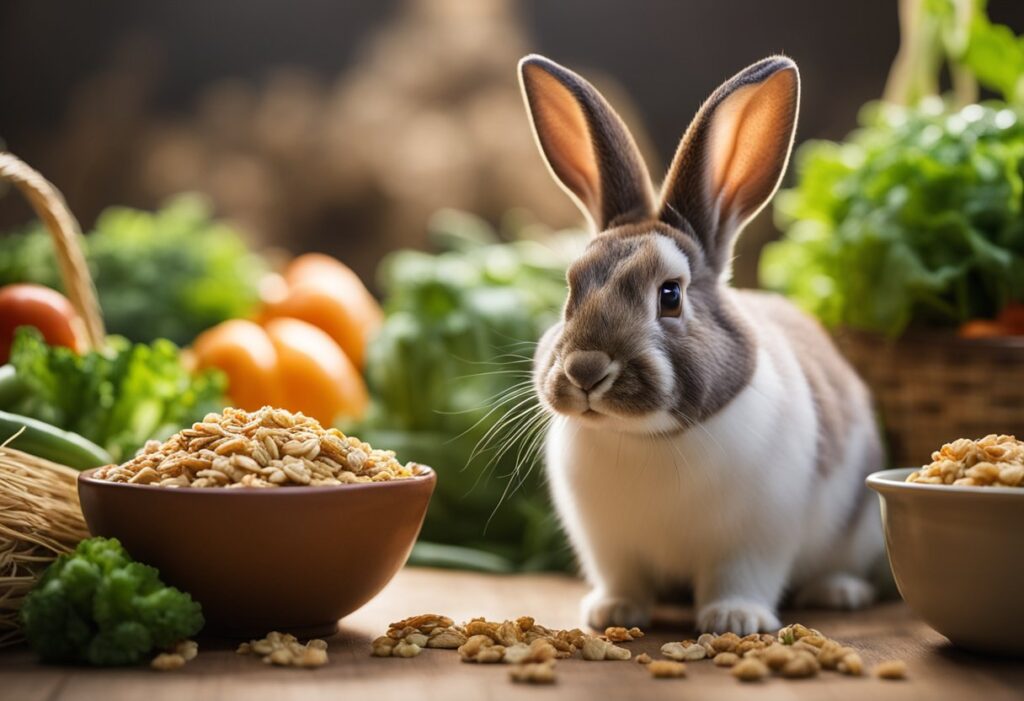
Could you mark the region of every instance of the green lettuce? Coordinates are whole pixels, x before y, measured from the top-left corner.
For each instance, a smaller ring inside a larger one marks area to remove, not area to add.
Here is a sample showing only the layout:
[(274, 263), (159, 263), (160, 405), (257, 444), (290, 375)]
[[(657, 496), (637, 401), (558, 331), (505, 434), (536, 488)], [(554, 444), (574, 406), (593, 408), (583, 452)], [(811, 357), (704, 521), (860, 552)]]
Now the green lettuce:
[(178, 348), (168, 340), (158, 340), (150, 344), (133, 344), (122, 337), (109, 337), (105, 349), (79, 355), (67, 348), (47, 345), (38, 330), (30, 327), (18, 328), (11, 352), (11, 362), (19, 388), (0, 409), (40, 420), (78, 434), (106, 449), (117, 462), (127, 459), (149, 439), (161, 439), (202, 418), (205, 414), (222, 408), (226, 380), (220, 371), (208, 371), (194, 375), (183, 365)]
[[(97, 288), (108, 331), (138, 342), (149, 342), (162, 337), (184, 346), (202, 331), (226, 319), (244, 317), (251, 313), (258, 301), (258, 282), (267, 269), (263, 259), (248, 249), (242, 237), (227, 224), (213, 219), (207, 201), (196, 195), (180, 195), (158, 211), (150, 212), (123, 207), (110, 207), (100, 215), (92, 232), (82, 238), (82, 245)], [(32, 282), (62, 289), (51, 241), (40, 226), (26, 233), (0, 236), (0, 285), (16, 282)]]
[(1024, 300), (1024, 114), (1001, 103), (972, 104), (954, 111), (936, 97), (911, 108), (875, 103), (866, 106), (861, 115), (861, 127), (842, 144), (816, 140), (801, 146), (796, 157), (797, 187), (780, 192), (775, 201), (776, 222), (785, 232), (782, 240), (767, 247), (761, 261), (761, 284), (785, 293), (830, 326), (844, 326), (896, 336), (910, 325), (953, 326), (977, 317), (993, 318), (1008, 302)]
[(513, 236), (504, 244), (489, 226), (468, 214), (442, 211), (432, 222), (432, 237), (443, 252), (437, 255), (405, 250), (392, 254), (381, 265), (381, 280), (386, 290), (386, 322), (368, 351), (366, 375), (374, 402), (365, 423), (352, 429), (365, 440), (394, 449), (401, 459), (430, 464), (440, 475), (419, 544), (412, 557), (418, 563), (498, 571), (566, 568), (571, 558), (548, 499), (538, 453), (542, 416), (528, 383), (533, 345), (546, 328), (556, 321), (566, 293), (565, 269), (570, 258), (571, 236)]

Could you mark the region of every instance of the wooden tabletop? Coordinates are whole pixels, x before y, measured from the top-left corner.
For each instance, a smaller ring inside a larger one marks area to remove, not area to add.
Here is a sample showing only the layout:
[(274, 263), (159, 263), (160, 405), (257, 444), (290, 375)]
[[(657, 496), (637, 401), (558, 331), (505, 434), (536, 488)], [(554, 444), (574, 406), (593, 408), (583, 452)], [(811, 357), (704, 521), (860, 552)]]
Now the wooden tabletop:
[[(23, 701), (119, 700), (172, 701), (242, 700), (399, 699), (406, 701), (454, 701), (464, 699), (514, 699), (551, 700), (620, 698), (655, 699), (841, 699), (881, 701), (887, 699), (1024, 699), (1024, 663), (991, 659), (960, 652), (912, 616), (902, 603), (889, 603), (861, 613), (801, 612), (783, 615), (784, 623), (802, 622), (861, 650), (867, 665), (896, 657), (908, 662), (909, 679), (895, 682), (868, 678), (848, 678), (829, 671), (814, 679), (795, 681), (774, 678), (757, 685), (743, 685), (708, 661), (690, 663), (688, 679), (654, 681), (640, 664), (630, 662), (561, 661), (557, 667), (558, 683), (550, 687), (512, 685), (508, 678), (508, 665), (461, 664), (455, 651), (429, 649), (413, 659), (370, 658), (368, 642), (385, 631), (389, 622), (417, 613), (443, 613), (459, 621), (481, 615), (493, 620), (528, 615), (551, 627), (576, 627), (583, 584), (571, 578), (551, 575), (497, 576), (407, 568), (372, 603), (343, 621), (338, 634), (329, 640), (329, 664), (314, 670), (267, 667), (256, 658), (234, 653), (235, 641), (201, 640), (199, 657), (178, 671), (159, 673), (146, 668), (96, 669), (41, 666), (27, 649), (0, 650), (0, 699)], [(663, 622), (640, 641), (625, 644), (636, 654), (644, 650), (656, 658), (662, 643), (691, 636), (692, 611), (682, 609), (664, 611)]]

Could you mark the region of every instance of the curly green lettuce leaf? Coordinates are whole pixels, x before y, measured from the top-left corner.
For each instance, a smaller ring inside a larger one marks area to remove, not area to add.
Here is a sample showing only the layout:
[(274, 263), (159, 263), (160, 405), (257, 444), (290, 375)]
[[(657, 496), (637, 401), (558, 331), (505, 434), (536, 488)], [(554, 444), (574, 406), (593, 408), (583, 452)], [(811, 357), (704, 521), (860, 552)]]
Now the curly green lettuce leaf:
[(1021, 114), (1000, 103), (973, 105), (952, 112), (936, 99), (911, 109), (875, 104), (862, 111), (862, 127), (841, 144), (816, 141), (801, 146), (796, 158), (797, 187), (781, 192), (775, 203), (776, 220), (785, 233), (781, 241), (767, 246), (761, 262), (762, 285), (785, 293), (829, 325), (844, 326), (896, 336), (912, 324), (951, 326), (975, 317), (994, 317), (1007, 302), (1024, 299), (1024, 219), (1021, 215), (1024, 190), (1024, 125)]
[(18, 330), (11, 351), (11, 360), (22, 391), (0, 409), (38, 419), (78, 434), (105, 448), (116, 461), (127, 459), (149, 439), (161, 439), (221, 408), (226, 382), (221, 372), (209, 371), (193, 374), (183, 365), (178, 348), (167, 340), (158, 340), (150, 344), (133, 344), (121, 337), (110, 337), (104, 349), (79, 355), (67, 348), (47, 345), (36, 329), (25, 327)]
[[(204, 330), (227, 319), (244, 317), (251, 313), (258, 301), (258, 283), (267, 268), (265, 262), (249, 249), (239, 233), (226, 224), (212, 218), (210, 205), (198, 195), (179, 195), (155, 213), (123, 207), (111, 207), (101, 213), (92, 232), (82, 238), (82, 246), (95, 281), (108, 330), (140, 343), (163, 338), (186, 345)], [(38, 226), (27, 232), (0, 237), (0, 285), (16, 282), (32, 282), (62, 289), (51, 242), (46, 232)]]

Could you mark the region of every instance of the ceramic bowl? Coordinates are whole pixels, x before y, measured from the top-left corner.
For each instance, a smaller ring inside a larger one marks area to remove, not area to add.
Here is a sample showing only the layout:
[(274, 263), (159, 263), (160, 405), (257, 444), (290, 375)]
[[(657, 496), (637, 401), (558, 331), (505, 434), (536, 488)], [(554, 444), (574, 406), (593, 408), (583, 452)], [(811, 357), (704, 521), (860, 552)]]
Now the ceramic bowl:
[(273, 629), (304, 636), (330, 634), (339, 620), (372, 599), (404, 564), (419, 533), (437, 479), (433, 469), (417, 465), (417, 475), (408, 479), (349, 485), (268, 489), (216, 489), (170, 488), (110, 482), (93, 478), (94, 469), (80, 473), (78, 489), (85, 518), (92, 535), (118, 538), (135, 559), (158, 568), (164, 581), (188, 592), (202, 604), (208, 631), (237, 636), (262, 636)]
[(1004, 487), (966, 487), (904, 482), (913, 468), (879, 471), (868, 478), (866, 483), (879, 494), (889, 560), (899, 591), (910, 607), (930, 625), (962, 648), (1003, 655), (1024, 656), (1024, 608), (1019, 601), (1024, 588), (1024, 558), (1019, 555), (1024, 529), (1024, 489)]

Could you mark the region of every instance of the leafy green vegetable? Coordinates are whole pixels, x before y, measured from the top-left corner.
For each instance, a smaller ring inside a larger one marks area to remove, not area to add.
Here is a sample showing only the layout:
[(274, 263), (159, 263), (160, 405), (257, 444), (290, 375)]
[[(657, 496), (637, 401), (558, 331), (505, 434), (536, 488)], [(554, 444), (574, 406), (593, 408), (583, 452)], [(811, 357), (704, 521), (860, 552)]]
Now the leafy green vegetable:
[(796, 154), (797, 187), (778, 193), (774, 211), (785, 238), (767, 247), (761, 262), (761, 284), (786, 293), (830, 326), (841, 325), (898, 336), (909, 324), (954, 325), (975, 317), (993, 317), (1007, 302), (1024, 300), (1024, 117), (1002, 104), (969, 105), (955, 112), (936, 98), (911, 109), (874, 103), (862, 110), (861, 127), (842, 144), (820, 141), (806, 143)]
[(190, 595), (163, 584), (156, 569), (133, 561), (117, 540), (97, 537), (80, 542), (73, 553), (62, 555), (45, 570), (36, 586), (28, 595), (20, 611), (21, 619), (30, 644), (45, 662), (82, 663), (105, 666), (134, 664), (144, 661), (153, 650), (164, 649), (199, 632), (204, 623), (201, 607)]
[(991, 23), (984, 11), (985, 2), (975, 2), (976, 8), (970, 22), (967, 42), (960, 60), (982, 84), (1001, 93), (1006, 101), (1019, 107), (1024, 106), (1024, 38), (1019, 37), (1008, 27)]
[(47, 345), (38, 330), (24, 326), (17, 330), (10, 358), (22, 390), (0, 409), (40, 420), (78, 434), (107, 450), (116, 462), (126, 459), (149, 439), (162, 439), (212, 411), (219, 411), (223, 407), (224, 376), (215, 370), (193, 375), (182, 364), (178, 348), (167, 340), (158, 340), (151, 344), (132, 344), (121, 337), (109, 337), (106, 349), (79, 355), (67, 348)]
[[(154, 213), (121, 207), (110, 207), (99, 216), (94, 231), (83, 238), (83, 246), (98, 292), (108, 330), (137, 342), (148, 342), (162, 337), (179, 344), (186, 344), (203, 330), (229, 318), (244, 317), (251, 312), (258, 300), (258, 282), (267, 268), (260, 257), (248, 250), (241, 236), (226, 224), (212, 219), (208, 204), (196, 195), (183, 195), (172, 200), (162, 209)], [(61, 285), (50, 239), (40, 227), (28, 232), (0, 237), (0, 285), (16, 282), (33, 282), (60, 289)]]
[(387, 291), (385, 324), (368, 353), (366, 375), (374, 399), (368, 419), (354, 431), (369, 442), (394, 448), (401, 458), (433, 465), (440, 475), (421, 538), (462, 549), (420, 548), (414, 555), (426, 562), (455, 564), (493, 570), (563, 568), (571, 557), (560, 533), (541, 480), (538, 453), (542, 417), (528, 381), (534, 342), (557, 317), (566, 292), (565, 268), (570, 258), (570, 237), (562, 236), (530, 240), (520, 234), (512, 243), (500, 243), (497, 234), (484, 223), (466, 214), (442, 211), (432, 222), (432, 237), (447, 250), (437, 256), (407, 250), (393, 254), (381, 266), (382, 281)]

